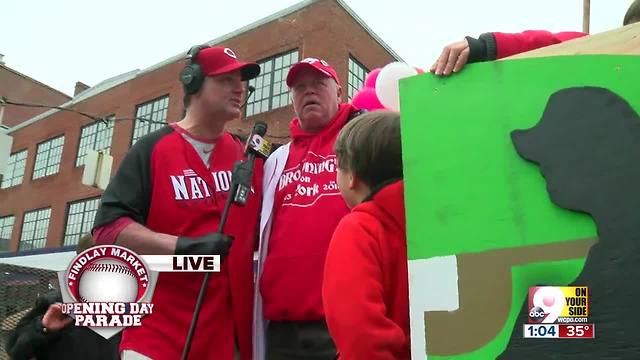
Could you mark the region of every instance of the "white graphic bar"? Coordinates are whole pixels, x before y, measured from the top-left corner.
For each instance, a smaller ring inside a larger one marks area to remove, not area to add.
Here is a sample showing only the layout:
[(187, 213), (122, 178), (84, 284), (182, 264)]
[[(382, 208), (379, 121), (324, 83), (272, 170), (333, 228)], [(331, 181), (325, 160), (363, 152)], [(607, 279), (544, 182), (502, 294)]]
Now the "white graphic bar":
[(150, 270), (161, 272), (220, 272), (220, 255), (141, 255)]

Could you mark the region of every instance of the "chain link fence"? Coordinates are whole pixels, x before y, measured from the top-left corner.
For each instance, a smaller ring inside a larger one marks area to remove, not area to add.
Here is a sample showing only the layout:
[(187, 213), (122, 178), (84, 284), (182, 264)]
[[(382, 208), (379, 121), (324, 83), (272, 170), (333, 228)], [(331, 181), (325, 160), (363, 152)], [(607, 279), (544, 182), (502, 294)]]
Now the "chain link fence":
[(37, 297), (59, 287), (57, 275), (55, 271), (39, 269), (0, 263), (0, 360), (9, 360), (5, 347), (9, 336), (23, 316), (35, 305)]

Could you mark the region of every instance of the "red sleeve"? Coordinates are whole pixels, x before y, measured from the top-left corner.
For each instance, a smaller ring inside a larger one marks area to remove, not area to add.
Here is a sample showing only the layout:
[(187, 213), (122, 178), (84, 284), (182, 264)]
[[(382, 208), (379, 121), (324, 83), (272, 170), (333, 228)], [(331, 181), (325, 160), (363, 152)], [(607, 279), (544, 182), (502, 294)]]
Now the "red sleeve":
[(117, 238), (120, 233), (125, 227), (134, 222), (131, 218), (125, 217), (121, 217), (115, 221), (105, 225), (99, 227), (93, 230), (92, 234), (93, 238), (94, 244), (101, 245), (110, 245), (115, 244)]
[(377, 241), (361, 224), (353, 213), (344, 218), (337, 227), (331, 240), (326, 261), (323, 284), (323, 302), (327, 324), (331, 335), (340, 354), (340, 359), (348, 360), (357, 359), (378, 360), (397, 359), (399, 354), (406, 353), (406, 341), (404, 331), (385, 315), (387, 312), (383, 297), (381, 258), (381, 251)]
[(520, 33), (507, 33), (493, 32), (495, 38), (497, 51), (496, 55), (498, 59), (525, 52), (559, 43), (576, 38), (588, 35), (589, 34), (578, 32), (568, 32), (552, 33), (548, 31), (540, 30), (531, 30)]

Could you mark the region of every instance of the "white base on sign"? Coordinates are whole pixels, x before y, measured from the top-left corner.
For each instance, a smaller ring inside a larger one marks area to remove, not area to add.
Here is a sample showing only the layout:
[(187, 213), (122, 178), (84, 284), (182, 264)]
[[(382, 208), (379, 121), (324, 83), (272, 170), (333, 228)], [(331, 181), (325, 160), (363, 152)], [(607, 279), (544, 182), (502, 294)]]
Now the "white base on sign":
[(426, 335), (425, 312), (432, 311), (456, 311), (459, 307), (459, 300), (457, 259), (455, 255), (413, 260), (408, 261), (410, 308), (411, 348), (412, 359), (427, 359)]

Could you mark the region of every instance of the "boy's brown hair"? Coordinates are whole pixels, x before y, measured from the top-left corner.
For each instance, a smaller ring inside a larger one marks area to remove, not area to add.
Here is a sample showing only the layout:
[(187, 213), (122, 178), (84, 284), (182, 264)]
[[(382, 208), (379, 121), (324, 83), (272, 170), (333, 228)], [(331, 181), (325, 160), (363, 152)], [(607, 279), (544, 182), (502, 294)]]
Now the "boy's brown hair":
[(635, 0), (628, 9), (624, 18), (623, 23), (625, 26), (633, 23), (640, 22), (640, 0)]
[(370, 187), (375, 187), (385, 182), (403, 177), (402, 156), (400, 129), (400, 117), (399, 113), (388, 111), (373, 111), (358, 116), (345, 125), (338, 135), (334, 148), (337, 158), (338, 168), (352, 172), (357, 177)]

